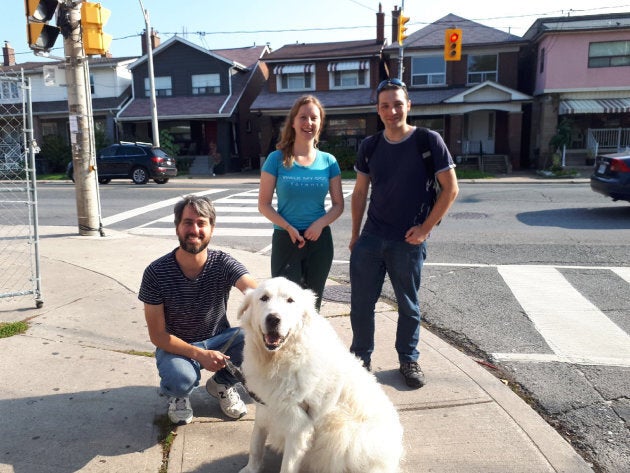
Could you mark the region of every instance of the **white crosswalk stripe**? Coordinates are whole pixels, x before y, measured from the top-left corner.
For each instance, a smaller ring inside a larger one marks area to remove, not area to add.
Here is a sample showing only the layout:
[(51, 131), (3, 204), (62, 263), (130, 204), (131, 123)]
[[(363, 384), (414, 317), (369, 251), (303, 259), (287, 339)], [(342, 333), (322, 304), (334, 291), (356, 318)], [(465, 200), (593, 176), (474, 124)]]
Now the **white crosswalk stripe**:
[[(526, 361), (555, 361), (579, 364), (618, 366), (630, 367), (630, 336), (625, 332), (568, 282), (558, 269), (550, 266), (528, 265), (514, 265), (512, 266), (498, 266), (498, 270), (519, 303), (538, 331), (543, 336), (550, 348), (554, 351), (554, 355), (499, 353), (492, 354), (497, 360)], [(610, 268), (627, 281), (630, 274), (630, 268)]]
[[(213, 200), (217, 217), (217, 225), (213, 237), (270, 237), (273, 233), (273, 227), (270, 221), (258, 212), (258, 189), (250, 189)], [(174, 229), (170, 226), (165, 228), (165, 224), (172, 224), (173, 219), (172, 212), (163, 217), (149, 222), (129, 230), (129, 233), (143, 235), (163, 236), (174, 235)], [(154, 210), (171, 206), (180, 198), (172, 199), (114, 216), (109, 218), (109, 224), (121, 221)], [(346, 185), (343, 189), (344, 199), (352, 193), (353, 188)], [(225, 191), (225, 189), (214, 190), (201, 192), (197, 194), (202, 195)], [(325, 203), (327, 209), (332, 205), (328, 196)], [(275, 195), (272, 204), (277, 205)]]

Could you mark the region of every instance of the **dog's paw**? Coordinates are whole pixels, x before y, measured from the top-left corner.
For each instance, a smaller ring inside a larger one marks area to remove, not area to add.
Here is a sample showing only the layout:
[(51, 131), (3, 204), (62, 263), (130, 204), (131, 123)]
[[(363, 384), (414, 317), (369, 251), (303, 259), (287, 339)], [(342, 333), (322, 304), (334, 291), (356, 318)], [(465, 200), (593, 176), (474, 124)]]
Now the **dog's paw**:
[(248, 465), (247, 466), (240, 470), (239, 473), (260, 473), (261, 471), (261, 469), (260, 468), (256, 469), (254, 469)]

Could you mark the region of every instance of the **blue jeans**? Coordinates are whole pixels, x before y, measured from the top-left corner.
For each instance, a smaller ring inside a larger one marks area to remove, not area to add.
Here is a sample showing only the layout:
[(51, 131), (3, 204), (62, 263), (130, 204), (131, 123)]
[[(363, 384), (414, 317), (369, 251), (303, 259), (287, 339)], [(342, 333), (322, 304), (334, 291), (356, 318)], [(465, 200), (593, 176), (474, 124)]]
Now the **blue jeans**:
[(421, 317), (418, 294), (421, 282), (421, 273), (426, 254), (426, 244), (412, 245), (402, 241), (386, 240), (375, 235), (363, 232), (353, 248), (350, 259), (351, 303), (351, 322), (353, 337), (350, 351), (365, 362), (369, 362), (374, 348), (375, 316), (375, 306), (380, 296), (386, 272), (388, 274), (394, 291), (398, 306), (398, 320), (395, 345), (400, 363), (419, 360), (419, 353), (417, 346), (419, 341)]
[[(167, 396), (180, 397), (186, 397), (190, 395), (194, 388), (198, 386), (201, 378), (201, 365), (196, 361), (186, 357), (172, 354), (157, 347), (155, 354), (157, 367), (161, 380), (160, 385), (162, 393)], [(198, 347), (211, 350), (221, 350), (235, 332), (241, 329), (237, 327), (229, 328), (209, 339), (191, 344)], [(240, 366), (242, 362), (242, 353), (244, 345), (244, 335), (240, 332), (234, 339), (225, 353), (235, 365)], [(232, 385), (239, 381), (225, 369), (221, 369), (215, 375), (215, 379), (219, 384)]]

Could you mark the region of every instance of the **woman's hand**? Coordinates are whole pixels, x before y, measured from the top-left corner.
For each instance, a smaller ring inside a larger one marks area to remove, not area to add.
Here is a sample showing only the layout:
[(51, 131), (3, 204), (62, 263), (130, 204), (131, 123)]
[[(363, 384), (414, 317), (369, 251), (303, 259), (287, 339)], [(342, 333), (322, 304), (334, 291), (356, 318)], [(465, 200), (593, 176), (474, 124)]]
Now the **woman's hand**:
[(292, 226), (288, 224), (287, 231), (291, 239), (291, 241), (295, 244), (297, 244), (298, 248), (303, 248), (305, 245), (306, 241), (302, 235), (300, 235), (299, 231)]
[(321, 234), (323, 229), (323, 226), (316, 221), (310, 225), (304, 233), (304, 238), (310, 241), (317, 241)]

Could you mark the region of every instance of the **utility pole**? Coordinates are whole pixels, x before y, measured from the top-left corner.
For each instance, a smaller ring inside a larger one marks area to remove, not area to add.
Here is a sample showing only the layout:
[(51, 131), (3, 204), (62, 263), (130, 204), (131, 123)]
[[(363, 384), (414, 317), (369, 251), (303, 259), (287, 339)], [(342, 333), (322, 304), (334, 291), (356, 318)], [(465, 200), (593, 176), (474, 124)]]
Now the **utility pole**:
[(155, 88), (155, 84), (153, 62), (152, 39), (152, 32), (150, 25), (149, 12), (144, 7), (142, 0), (139, 1), (145, 20), (145, 37), (148, 62), (148, 72), (150, 87), (150, 101), (152, 121), (153, 146), (158, 147), (160, 146), (156, 98)]
[(58, 22), (64, 38), (65, 69), (67, 86), (70, 132), (79, 234), (83, 236), (96, 236), (103, 233), (100, 217), (96, 170), (93, 119), (91, 115), (88, 62), (83, 50), (80, 3), (76, 3), (71, 0), (66, 0), (58, 6), (60, 7)]

